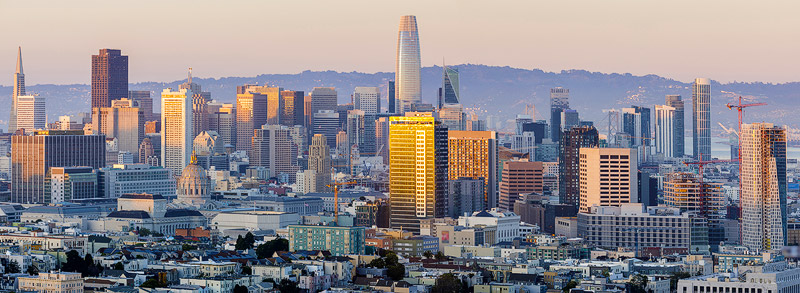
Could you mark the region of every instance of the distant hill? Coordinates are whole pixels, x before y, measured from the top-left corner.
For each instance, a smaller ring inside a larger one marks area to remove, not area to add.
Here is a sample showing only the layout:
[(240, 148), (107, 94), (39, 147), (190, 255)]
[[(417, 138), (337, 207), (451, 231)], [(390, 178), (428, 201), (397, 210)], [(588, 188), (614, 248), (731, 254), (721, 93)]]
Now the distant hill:
[[(525, 103), (537, 106), (537, 118), (546, 120), (549, 116), (549, 88), (560, 86), (571, 89), (570, 106), (579, 111), (582, 120), (594, 120), (598, 128), (605, 129), (607, 124), (602, 109), (619, 108), (635, 105), (651, 106), (664, 103), (664, 96), (668, 94), (681, 94), (685, 100), (687, 111), (687, 128), (691, 128), (691, 84), (654, 75), (636, 76), (629, 74), (611, 74), (578, 70), (566, 70), (557, 73), (506, 67), (467, 64), (455, 66), (460, 70), (462, 103), (481, 117), (493, 116), (501, 122), (512, 118), (523, 111)], [(251, 83), (278, 85), (287, 89), (309, 91), (316, 86), (336, 87), (339, 91), (339, 103), (349, 102), (353, 88), (357, 86), (381, 86), (384, 100), (386, 96), (386, 82), (394, 78), (394, 74), (388, 72), (370, 73), (323, 71), (306, 71), (296, 74), (264, 74), (253, 77), (228, 77), (216, 79), (193, 78), (206, 91), (210, 91), (214, 99), (225, 102), (235, 102), (235, 86)], [(789, 125), (796, 128), (800, 123), (800, 115), (791, 115), (800, 100), (800, 82), (780, 84), (760, 83), (731, 83), (723, 84), (712, 82), (712, 116), (715, 132), (722, 129), (715, 124), (720, 122), (730, 127), (735, 125), (736, 114), (723, 105), (741, 95), (752, 101), (768, 102), (768, 106), (753, 108), (746, 116), (747, 122), (763, 121)], [(81, 84), (68, 85), (32, 85), (27, 88), (29, 92), (37, 93), (47, 100), (48, 121), (55, 121), (59, 115), (88, 112), (90, 105), (90, 86)], [(441, 82), (442, 67), (423, 67), (423, 100), (434, 104)], [(162, 90), (168, 87), (176, 88), (186, 79), (167, 83), (151, 82), (131, 84), (130, 90), (149, 90), (156, 99)], [(0, 104), (9, 105), (12, 87), (0, 87)], [(0, 127), (7, 128), (8, 107), (0, 107)], [(159, 107), (157, 98), (155, 108)]]

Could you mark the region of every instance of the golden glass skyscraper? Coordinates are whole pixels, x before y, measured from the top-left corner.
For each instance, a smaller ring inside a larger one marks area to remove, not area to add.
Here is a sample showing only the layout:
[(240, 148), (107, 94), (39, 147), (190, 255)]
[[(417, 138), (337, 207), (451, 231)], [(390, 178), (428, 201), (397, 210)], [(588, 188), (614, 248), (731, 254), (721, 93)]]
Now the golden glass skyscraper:
[(395, 82), (397, 106), (396, 112), (401, 114), (410, 111), (412, 104), (421, 102), (421, 63), (419, 37), (416, 20), (416, 17), (412, 15), (401, 16), (401, 21), (399, 27), (397, 49)]
[(485, 184), (484, 193), (484, 200), (483, 207), (477, 209), (490, 209), (498, 206), (497, 190), (498, 165), (497, 154), (497, 136), (495, 131), (456, 131), (450, 130), (448, 133), (448, 180), (456, 180), (460, 178), (483, 179)]
[(403, 117), (390, 117), (389, 135), (390, 157), (390, 189), (391, 223), (392, 228), (400, 228), (413, 232), (418, 233), (420, 229), (420, 220), (445, 216), (447, 211), (446, 192), (446, 186), (448, 162), (447, 151), (448, 144), (447, 129), (439, 125), (431, 113), (409, 112)]

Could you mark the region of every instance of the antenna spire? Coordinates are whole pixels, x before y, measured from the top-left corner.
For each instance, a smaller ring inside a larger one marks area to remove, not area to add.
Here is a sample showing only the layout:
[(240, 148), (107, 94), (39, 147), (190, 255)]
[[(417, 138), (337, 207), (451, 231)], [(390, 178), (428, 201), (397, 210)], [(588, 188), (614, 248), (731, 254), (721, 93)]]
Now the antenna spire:
[(188, 83), (191, 84), (192, 82), (192, 69), (193, 68), (189, 67), (188, 76)]

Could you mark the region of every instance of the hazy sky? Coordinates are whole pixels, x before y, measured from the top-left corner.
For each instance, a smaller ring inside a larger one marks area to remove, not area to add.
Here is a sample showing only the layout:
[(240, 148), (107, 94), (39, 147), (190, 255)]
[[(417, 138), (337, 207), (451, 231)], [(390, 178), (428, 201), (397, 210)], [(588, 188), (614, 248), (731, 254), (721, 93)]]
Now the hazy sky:
[(798, 81), (797, 74), (800, 67), (800, 1), (617, 1), (611, 0), (493, 1), (366, 1), (345, 0), (325, 1), (196, 1), (26, 1), (0, 0), (0, 85), (11, 85), (17, 45), (22, 45), (27, 84), (52, 83), (90, 83), (90, 56), (103, 47), (122, 49), (130, 58), (130, 81), (171, 81), (184, 78), (190, 65), (198, 77), (251, 76), (263, 73), (296, 73), (306, 69), (368, 72), (393, 71), (399, 18), (406, 13), (416, 15), (419, 23), (423, 67), (441, 63), (443, 56), (449, 64), (471, 63), (557, 71), (565, 69), (584, 69), (592, 71), (660, 75), (687, 82), (698, 75), (721, 81), (754, 81), (777, 82)]

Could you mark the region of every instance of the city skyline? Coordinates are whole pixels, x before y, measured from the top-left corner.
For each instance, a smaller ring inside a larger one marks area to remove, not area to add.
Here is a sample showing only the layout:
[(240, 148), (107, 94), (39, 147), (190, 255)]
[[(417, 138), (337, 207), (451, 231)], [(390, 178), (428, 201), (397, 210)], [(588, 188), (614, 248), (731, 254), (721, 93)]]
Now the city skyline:
[[(359, 9), (349, 10), (327, 3), (316, 3), (317, 8), (307, 12), (296, 4), (262, 4), (246, 1), (218, 5), (203, 1), (194, 6), (178, 1), (167, 4), (148, 2), (130, 8), (130, 13), (115, 16), (114, 22), (106, 28), (94, 28), (70, 14), (57, 15), (67, 4), (70, 10), (92, 13), (104, 19), (112, 15), (103, 13), (118, 8), (77, 3), (51, 3), (52, 10), (41, 10), (29, 3), (6, 2), (0, 5), (0, 26), (16, 28), (2, 32), (1, 37), (17, 42), (0, 48), (0, 55), (11, 56), (20, 45), (26, 52), (26, 68), (37, 74), (29, 79), (28, 85), (89, 83), (89, 69), (85, 64), (88, 54), (99, 48), (120, 48), (131, 56), (131, 82), (172, 80), (182, 75), (186, 67), (202, 68), (199, 77), (250, 76), (265, 73), (293, 73), (305, 70), (326, 70), (370, 72), (392, 72), (396, 39), (390, 33), (397, 30), (397, 17), (407, 14), (417, 15), (421, 26), (422, 66), (440, 64), (442, 56), (451, 64), (481, 64), (531, 69), (536, 68), (551, 72), (572, 69), (640, 75), (655, 74), (687, 82), (697, 76), (706, 76), (722, 82), (739, 81), (785, 82), (797, 81), (793, 73), (798, 64), (790, 57), (800, 46), (792, 37), (798, 34), (789, 29), (797, 21), (790, 12), (795, 5), (786, 3), (768, 6), (740, 3), (721, 6), (717, 2), (693, 3), (694, 9), (682, 9), (686, 5), (631, 4), (624, 1), (600, 3), (501, 3), (487, 8), (476, 2), (406, 3), (375, 11), (365, 19), (345, 20), (350, 16), (373, 8), (376, 4), (352, 1)], [(242, 8), (259, 6), (284, 10), (286, 16), (301, 13), (314, 20), (308, 24), (292, 26), (281, 15), (265, 25), (283, 42), (325, 42), (330, 49), (327, 54), (320, 54), (308, 46), (274, 46), (266, 53), (260, 46), (238, 47), (235, 53), (228, 46), (223, 50), (217, 45), (178, 51), (179, 46), (169, 46), (200, 38), (219, 44), (233, 43), (238, 38), (254, 33), (257, 29), (244, 23), (225, 20), (231, 17), (239, 18), (261, 10)], [(205, 23), (171, 21), (164, 24), (140, 23), (138, 16), (150, 14), (155, 17), (180, 9), (219, 20)], [(26, 11), (36, 11), (41, 18), (59, 22), (59, 26), (19, 26)], [(375, 40), (354, 50), (347, 44), (365, 36)], [(9, 64), (0, 68), (0, 76), (14, 74)], [(456, 7), (458, 13), (450, 14), (437, 13), (446, 7)], [(59, 55), (47, 53), (54, 46), (60, 49)], [(594, 10), (603, 8), (608, 14), (594, 15)], [(156, 51), (149, 43), (164, 42)], [(8, 86), (12, 81), (3, 79), (0, 84)], [(122, 30), (129, 32), (124, 36), (113, 33)], [(333, 33), (348, 30), (347, 36)], [(740, 59), (736, 56), (760, 56)], [(523, 10), (534, 15), (522, 16)], [(479, 16), (486, 21), (474, 22)], [(327, 26), (312, 25), (318, 21)]]

